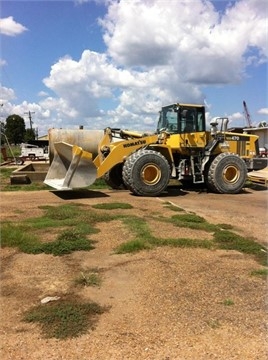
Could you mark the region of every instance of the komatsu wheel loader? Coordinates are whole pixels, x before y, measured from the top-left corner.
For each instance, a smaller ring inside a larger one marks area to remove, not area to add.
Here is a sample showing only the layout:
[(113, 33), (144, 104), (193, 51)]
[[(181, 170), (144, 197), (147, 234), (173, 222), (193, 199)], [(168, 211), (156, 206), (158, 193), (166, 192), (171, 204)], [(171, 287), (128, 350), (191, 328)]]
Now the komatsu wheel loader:
[(210, 131), (206, 131), (205, 110), (204, 105), (184, 104), (177, 103), (165, 106), (161, 109), (156, 132), (152, 134), (140, 133), (124, 130), (107, 128), (103, 131), (71, 130), (59, 130), (53, 129), (49, 131), (49, 147), (52, 152), (50, 156), (52, 161), (44, 183), (58, 190), (67, 190), (89, 186), (98, 178), (103, 177), (111, 187), (117, 189), (124, 188), (129, 190), (136, 195), (145, 196), (157, 196), (165, 191), (172, 178), (178, 180), (183, 184), (189, 182), (196, 184), (205, 184), (207, 188), (214, 192), (234, 194), (240, 192), (244, 185), (247, 178), (247, 161), (258, 154), (258, 136), (247, 134), (233, 133), (227, 131), (228, 118), (218, 118), (210, 123), (211, 127)]

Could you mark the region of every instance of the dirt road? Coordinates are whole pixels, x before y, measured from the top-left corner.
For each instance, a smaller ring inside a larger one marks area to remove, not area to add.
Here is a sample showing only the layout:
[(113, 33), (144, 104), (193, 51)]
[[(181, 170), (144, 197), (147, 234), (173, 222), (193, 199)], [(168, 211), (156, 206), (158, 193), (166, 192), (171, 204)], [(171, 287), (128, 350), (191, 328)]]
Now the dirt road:
[[(42, 254), (36, 255), (23, 254), (14, 249), (1, 248), (1, 359), (24, 360), (62, 359), (75, 360), (145, 359), (156, 360), (195, 360), (220, 359), (267, 360), (266, 315), (265, 303), (266, 293), (266, 282), (263, 278), (250, 275), (251, 271), (262, 268), (253, 258), (235, 251), (192, 249), (159, 248), (134, 254), (119, 255), (113, 254), (114, 247), (126, 239), (125, 229), (119, 221), (99, 224), (100, 232), (92, 237), (97, 241), (96, 248), (89, 252), (78, 252), (61, 257)], [(125, 191), (86, 191), (69, 193), (44, 191), (32, 192), (1, 192), (1, 221), (10, 220), (15, 222), (30, 217), (41, 215), (40, 205), (54, 205), (72, 202), (87, 204), (110, 202), (126, 202), (133, 205), (133, 209), (126, 210), (140, 216), (150, 213), (159, 213), (165, 216), (171, 216), (163, 204), (168, 201), (184, 209), (202, 216), (212, 223), (224, 223), (233, 225), (239, 234), (254, 236), (260, 243), (265, 243), (267, 236), (267, 192), (248, 189), (237, 195), (221, 195), (172, 189), (159, 198), (144, 198), (133, 196)], [(95, 330), (78, 338), (69, 340), (44, 339), (37, 325), (21, 322), (23, 312), (46, 296), (61, 296), (72, 291), (73, 277), (83, 270), (97, 266), (102, 269), (104, 276), (102, 285), (98, 288), (87, 287), (80, 289), (77, 295), (85, 299), (90, 299), (110, 308), (109, 312), (101, 315)], [(160, 237), (169, 233), (198, 238), (200, 232), (174, 228), (170, 225), (160, 227), (152, 221), (151, 230)], [(232, 305), (226, 306), (228, 298)]]

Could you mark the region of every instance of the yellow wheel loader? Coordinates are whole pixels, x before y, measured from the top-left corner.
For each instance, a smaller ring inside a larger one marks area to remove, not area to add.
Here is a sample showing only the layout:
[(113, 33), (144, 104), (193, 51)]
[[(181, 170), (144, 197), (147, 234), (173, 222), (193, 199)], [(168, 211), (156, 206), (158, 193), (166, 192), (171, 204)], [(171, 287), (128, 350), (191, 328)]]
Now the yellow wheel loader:
[(240, 192), (245, 183), (251, 160), (258, 155), (258, 136), (247, 134), (233, 133), (227, 131), (228, 118), (218, 118), (211, 122), (211, 131), (206, 131), (205, 110), (204, 105), (184, 104), (177, 103), (161, 108), (156, 132), (152, 134), (140, 133), (124, 130), (107, 128), (103, 131), (77, 130), (61, 130), (53, 129), (49, 131), (49, 143), (51, 164), (44, 182), (55, 189), (62, 190), (67, 190), (89, 186), (98, 178), (104, 178), (108, 185), (115, 189), (127, 188), (136, 195), (145, 196), (158, 196), (165, 190), (172, 179), (178, 180), (183, 183), (205, 184), (212, 192), (234, 194)]

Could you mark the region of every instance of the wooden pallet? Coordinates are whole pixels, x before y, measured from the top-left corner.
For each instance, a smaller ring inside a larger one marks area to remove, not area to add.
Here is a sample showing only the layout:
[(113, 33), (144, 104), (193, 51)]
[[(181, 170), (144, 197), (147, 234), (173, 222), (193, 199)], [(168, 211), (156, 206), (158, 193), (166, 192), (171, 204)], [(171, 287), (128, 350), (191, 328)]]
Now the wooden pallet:
[(267, 187), (268, 187), (268, 167), (265, 168), (261, 170), (249, 172), (247, 177), (252, 183)]

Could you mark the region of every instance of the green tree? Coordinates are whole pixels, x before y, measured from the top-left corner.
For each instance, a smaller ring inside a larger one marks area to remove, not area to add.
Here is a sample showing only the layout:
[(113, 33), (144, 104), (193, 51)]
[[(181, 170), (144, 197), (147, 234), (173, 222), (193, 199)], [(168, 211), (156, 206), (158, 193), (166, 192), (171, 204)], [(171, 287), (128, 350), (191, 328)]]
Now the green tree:
[(10, 143), (14, 143), (16, 145), (22, 143), (24, 139), (26, 131), (24, 119), (18, 115), (13, 114), (7, 117), (6, 122), (5, 129), (5, 133)]
[(30, 140), (35, 140), (35, 130), (33, 129), (27, 128), (25, 133), (24, 140), (27, 144)]
[(4, 135), (5, 133), (5, 123), (1, 121), (0, 122), (0, 127), (1, 135), (0, 140), (1, 138), (1, 146), (6, 143), (6, 140)]

